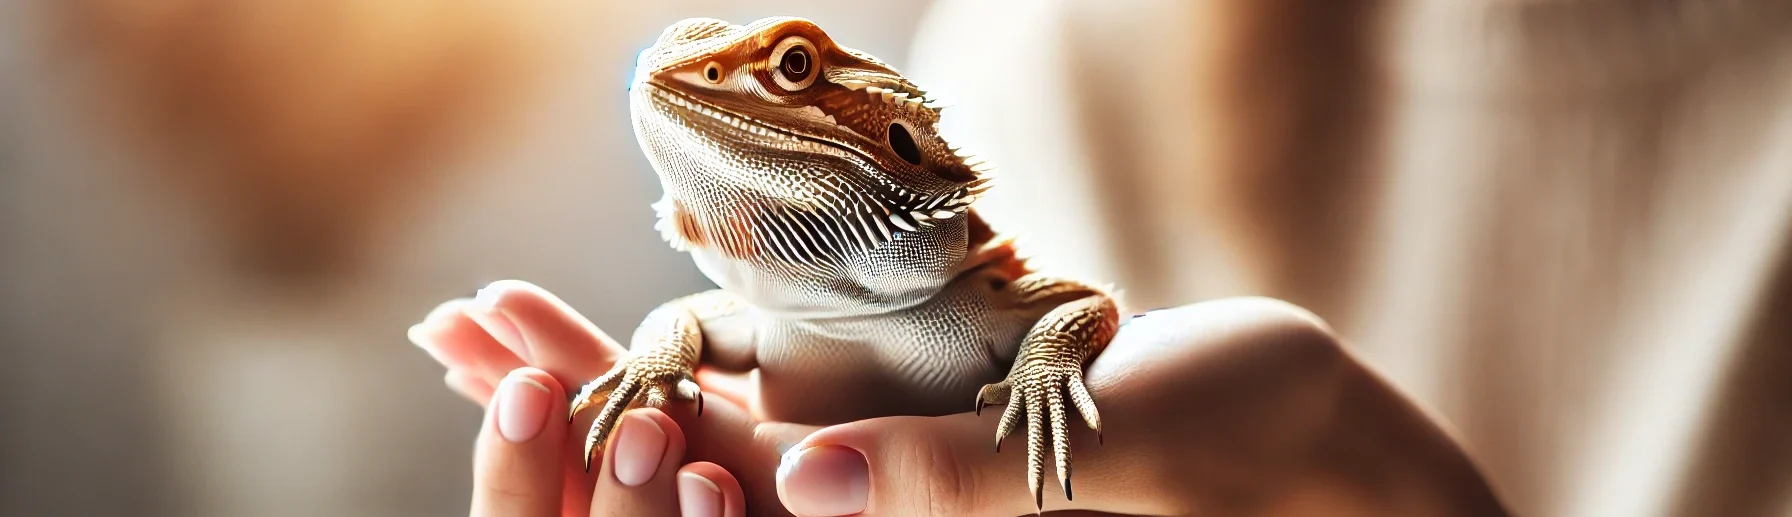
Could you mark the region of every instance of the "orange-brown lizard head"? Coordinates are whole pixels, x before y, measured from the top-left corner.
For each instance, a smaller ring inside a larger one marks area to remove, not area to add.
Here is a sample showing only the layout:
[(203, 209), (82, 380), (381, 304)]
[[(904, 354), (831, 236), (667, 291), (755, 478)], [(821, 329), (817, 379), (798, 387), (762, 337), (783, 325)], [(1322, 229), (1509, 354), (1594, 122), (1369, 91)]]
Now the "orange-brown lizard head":
[[(936, 131), (940, 113), (922, 91), (893, 68), (870, 55), (839, 45), (811, 21), (795, 18), (767, 18), (743, 26), (712, 19), (687, 19), (668, 28), (654, 45), (640, 54), (631, 90), (631, 112), (638, 139), (665, 186), (669, 203), (706, 220), (750, 218), (750, 212), (793, 212), (855, 226), (836, 231), (844, 242), (873, 247), (902, 232), (914, 232), (960, 215), (988, 185), (982, 170), (948, 145)], [(817, 255), (849, 250), (816, 250)]]

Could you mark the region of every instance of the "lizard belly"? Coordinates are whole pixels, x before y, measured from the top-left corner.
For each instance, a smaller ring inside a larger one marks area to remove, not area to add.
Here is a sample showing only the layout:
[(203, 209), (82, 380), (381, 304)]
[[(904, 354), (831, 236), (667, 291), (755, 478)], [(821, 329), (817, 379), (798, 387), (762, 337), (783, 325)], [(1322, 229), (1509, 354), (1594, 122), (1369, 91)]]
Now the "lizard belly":
[(822, 425), (880, 416), (905, 415), (939, 415), (970, 411), (978, 388), (1003, 379), (1031, 322), (1024, 313), (992, 307), (988, 288), (972, 282), (958, 282), (941, 291), (938, 296), (910, 309), (876, 316), (819, 320), (774, 320), (766, 326), (758, 340), (761, 407), (768, 419)]

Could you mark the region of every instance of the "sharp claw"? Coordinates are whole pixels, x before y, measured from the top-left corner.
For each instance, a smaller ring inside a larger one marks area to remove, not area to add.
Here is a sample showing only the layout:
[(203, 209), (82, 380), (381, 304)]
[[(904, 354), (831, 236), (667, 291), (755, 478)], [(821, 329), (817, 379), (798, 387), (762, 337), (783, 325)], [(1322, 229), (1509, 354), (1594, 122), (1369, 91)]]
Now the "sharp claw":
[(701, 416), (703, 412), (704, 408), (704, 398), (703, 393), (699, 391), (696, 398), (697, 406), (696, 412), (697, 416)]
[[(1105, 445), (1105, 434), (1092, 400), (1078, 380), (1049, 372), (1021, 372), (1032, 377), (1010, 387), (1008, 406), (998, 427), (995, 449), (999, 454), (1007, 431), (1014, 431), (1023, 421), (1027, 427), (1028, 484), (1035, 501), (1036, 510), (1042, 515), (1048, 453), (1055, 455), (1057, 476), (1066, 501), (1074, 501), (1074, 494), (1070, 452), (1070, 410), (1076, 410), (1097, 434), (1098, 443)], [(990, 404), (985, 403), (988, 387), (979, 396), (978, 413)]]
[(584, 389), (573, 398), (568, 414), (567, 424), (574, 423), (578, 414), (589, 406), (588, 397)]
[(1065, 475), (1062, 480), (1062, 485), (1067, 501), (1074, 500), (1072, 491), (1071, 476), (1070, 478), (1071, 467), (1066, 466)]

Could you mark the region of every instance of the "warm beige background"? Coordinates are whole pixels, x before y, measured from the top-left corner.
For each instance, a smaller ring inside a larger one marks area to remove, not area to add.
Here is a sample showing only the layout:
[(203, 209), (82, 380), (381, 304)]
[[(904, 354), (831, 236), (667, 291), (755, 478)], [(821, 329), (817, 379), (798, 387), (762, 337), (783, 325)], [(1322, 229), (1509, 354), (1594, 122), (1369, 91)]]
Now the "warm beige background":
[[(955, 120), (965, 146), (990, 154), (1004, 173), (987, 203), (1009, 228), (1020, 228), (1043, 261), (1122, 283), (1135, 303), (1148, 307), (1237, 294), (1270, 294), (1309, 307), (1334, 324), (1366, 361), (1448, 420), (1516, 512), (1545, 516), (1792, 516), (1792, 4), (1776, 1), (1472, 1), (1208, 2), (1099, 1), (1039, 3), (1017, 14), (998, 1), (941, 0), (919, 36), (911, 75), (962, 105)], [(1025, 88), (989, 77), (1025, 77)]]
[(1002, 181), (986, 207), (1048, 264), (1119, 282), (1140, 309), (1246, 292), (1285, 297), (1325, 315), (1369, 362), (1449, 422), (1518, 512), (1542, 516), (1792, 516), (1792, 8), (1777, 0), (1192, 2), (1138, 0), (866, 2), (700, 0), (569, 5), (535, 0), (501, 12), (466, 1), (265, 3), (191, 26), (175, 6), (251, 5), (205, 0), (0, 3), (0, 288), (0, 515), (450, 515), (464, 510), (467, 450), (479, 414), (440, 386), (438, 367), (403, 341), (402, 330), (437, 302), (499, 278), (525, 278), (557, 291), (611, 332), (624, 335), (651, 305), (706, 285), (687, 261), (658, 242), (647, 206), (658, 190), (628, 131), (623, 93), (635, 53), (675, 19), (703, 15), (741, 22), (776, 13), (812, 17), (847, 43), (891, 61), (954, 105), (945, 117), (958, 143), (994, 158)]

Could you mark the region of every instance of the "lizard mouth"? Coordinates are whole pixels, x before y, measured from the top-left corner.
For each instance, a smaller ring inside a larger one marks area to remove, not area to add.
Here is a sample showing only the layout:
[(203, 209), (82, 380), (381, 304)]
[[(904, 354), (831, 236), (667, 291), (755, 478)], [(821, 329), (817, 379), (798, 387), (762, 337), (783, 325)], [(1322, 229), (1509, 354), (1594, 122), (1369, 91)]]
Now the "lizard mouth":
[[(891, 240), (893, 231), (915, 231), (939, 221), (952, 218), (963, 211), (990, 186), (987, 178), (981, 178), (943, 192), (930, 194), (913, 191), (885, 178), (879, 178), (862, 185), (847, 185), (851, 180), (836, 180), (834, 186), (836, 193), (859, 192), (864, 194), (864, 219), (869, 227), (879, 230), (881, 239), (871, 239), (879, 243)], [(639, 83), (648, 91), (652, 102), (673, 116), (722, 128), (724, 132), (735, 135), (746, 134), (742, 138), (756, 138), (768, 149), (800, 150), (813, 153), (852, 157), (873, 164), (875, 160), (862, 151), (842, 142), (807, 135), (775, 126), (667, 86), (650, 82)]]
[(778, 147), (787, 147), (792, 144), (814, 148), (820, 146), (831, 154), (842, 153), (850, 154), (868, 162), (874, 160), (871, 156), (849, 145), (829, 139), (807, 135), (773, 125), (699, 98), (653, 82), (644, 82), (644, 86), (648, 89), (656, 103), (689, 118), (699, 119), (711, 123), (729, 127), (742, 132), (781, 143)]

